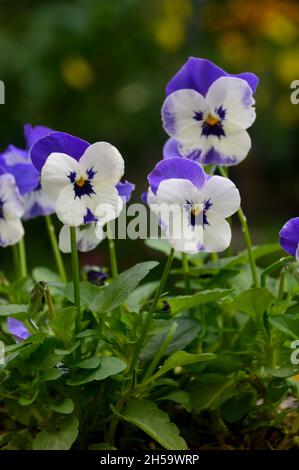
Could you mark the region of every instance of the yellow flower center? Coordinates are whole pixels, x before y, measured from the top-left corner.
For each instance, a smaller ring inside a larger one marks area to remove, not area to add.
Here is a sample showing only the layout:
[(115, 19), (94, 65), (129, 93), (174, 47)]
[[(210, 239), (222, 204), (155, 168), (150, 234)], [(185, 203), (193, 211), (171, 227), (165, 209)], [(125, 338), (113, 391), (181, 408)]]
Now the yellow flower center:
[(193, 204), (191, 208), (191, 211), (192, 215), (197, 216), (203, 211), (203, 205), (201, 204)]
[(81, 176), (80, 178), (76, 180), (76, 182), (77, 186), (82, 187), (84, 186), (86, 180), (85, 178)]
[(209, 125), (213, 126), (219, 123), (220, 121), (221, 120), (217, 117), (211, 116), (213, 115), (208, 115), (207, 120), (206, 118), (206, 123)]

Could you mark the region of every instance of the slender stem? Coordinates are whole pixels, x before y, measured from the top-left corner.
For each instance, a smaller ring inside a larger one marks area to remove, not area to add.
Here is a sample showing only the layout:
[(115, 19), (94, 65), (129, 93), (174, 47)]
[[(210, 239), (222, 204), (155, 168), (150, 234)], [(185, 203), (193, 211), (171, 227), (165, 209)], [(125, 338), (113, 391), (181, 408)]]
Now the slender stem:
[(110, 263), (112, 278), (115, 279), (118, 275), (118, 268), (116, 252), (114, 239), (113, 236), (111, 225), (110, 223), (107, 223), (107, 231), (108, 243), (109, 249)]
[(51, 319), (54, 319), (56, 314), (55, 309), (53, 302), (48, 286), (46, 286), (44, 290), (45, 297), (47, 304), (49, 312)]
[[(256, 265), (255, 260), (253, 253), (251, 236), (249, 230), (248, 224), (247, 223), (247, 219), (241, 207), (240, 207), (237, 213), (238, 213), (239, 218), (241, 225), (248, 254), (248, 257), (251, 269), (253, 283), (254, 287), (259, 287), (259, 282)], [(228, 170), (223, 167), (219, 165), (219, 170), (222, 176), (228, 177)]]
[(20, 278), (26, 278), (28, 273), (27, 270), (26, 250), (24, 240), (24, 238), (23, 237), (19, 243), (18, 242), (19, 260), (19, 270)]
[(157, 304), (165, 286), (168, 275), (170, 270), (174, 255), (174, 250), (175, 249), (171, 248), (161, 279), (150, 308), (146, 316), (141, 333), (140, 337), (136, 344), (131, 363), (129, 370), (129, 374), (133, 373), (135, 369), (139, 354), (142, 348), (145, 339), (149, 329), (153, 315), (154, 315)]
[(17, 278), (19, 274), (20, 267), (19, 266), (19, 261), (18, 244), (17, 246), (16, 244), (12, 246), (13, 259), (14, 263), (14, 270), (16, 277)]
[(185, 287), (185, 293), (188, 294), (190, 293), (190, 288), (189, 269), (188, 258), (187, 254), (182, 252), (181, 254), (182, 266), (184, 279)]
[(265, 287), (266, 285), (266, 279), (269, 274), (272, 273), (272, 272), (284, 267), (294, 261), (294, 258), (291, 256), (287, 256), (289, 257), (284, 257), (274, 263), (266, 268), (262, 273), (261, 276), (261, 287)]
[(46, 224), (51, 245), (57, 268), (60, 278), (62, 282), (67, 282), (67, 279), (65, 270), (61, 254), (59, 248), (57, 240), (54, 226), (52, 222), (50, 214), (45, 217)]
[(146, 381), (153, 373), (154, 372), (162, 357), (168, 346), (172, 341), (178, 325), (177, 323), (173, 323), (170, 329), (161, 345), (155, 354), (150, 364), (147, 369), (145, 374), (142, 380), (142, 382)]
[(215, 252), (211, 253), (211, 259), (213, 262), (217, 262), (219, 258), (217, 253), (213, 253)]
[(74, 227), (70, 227), (71, 252), (72, 268), (73, 283), (74, 291), (74, 302), (77, 308), (78, 312), (78, 317), (80, 323), (81, 310), (80, 299), (80, 285), (79, 266), (77, 249), (76, 232), (76, 228)]
[(283, 299), (284, 294), (285, 280), (285, 273), (284, 269), (282, 269), (280, 275), (279, 282), (279, 286), (278, 290), (277, 299), (278, 301), (282, 301)]

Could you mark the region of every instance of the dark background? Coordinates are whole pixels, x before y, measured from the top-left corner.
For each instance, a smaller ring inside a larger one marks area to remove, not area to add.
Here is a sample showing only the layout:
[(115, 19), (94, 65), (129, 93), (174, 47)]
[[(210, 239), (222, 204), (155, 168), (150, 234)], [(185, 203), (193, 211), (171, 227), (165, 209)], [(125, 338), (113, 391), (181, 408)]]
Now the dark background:
[[(261, 80), (256, 96), (257, 120), (249, 131), (253, 142), (252, 151), (245, 161), (230, 172), (241, 192), (243, 206), (248, 215), (255, 242), (276, 242), (278, 229), (289, 218), (299, 215), (298, 173), (299, 123), (299, 107), (290, 103), (290, 82), (299, 78), (299, 2), (292, 0), (208, 0), (122, 0), (28, 1), (0, 0), (0, 78), (6, 85), (6, 104), (0, 107), (0, 125), (1, 149), (10, 143), (23, 146), (22, 127), (24, 123), (43, 124), (58, 130), (64, 130), (90, 141), (107, 140), (118, 147), (126, 161), (126, 178), (136, 183), (135, 202), (146, 187), (146, 176), (162, 155), (161, 148), (167, 137), (161, 126), (160, 113), (166, 83), (190, 55), (208, 58), (230, 72), (252, 71), (259, 75)], [(43, 220), (26, 223), (26, 241), (30, 265), (50, 261), (47, 237), (42, 225)], [(133, 264), (138, 258), (149, 256), (141, 241), (120, 241), (118, 250), (124, 266)], [(106, 262), (106, 247), (99, 245), (103, 255), (86, 255), (82, 262)], [(241, 245), (237, 221), (234, 245)], [(4, 263), (9, 264), (7, 249)]]

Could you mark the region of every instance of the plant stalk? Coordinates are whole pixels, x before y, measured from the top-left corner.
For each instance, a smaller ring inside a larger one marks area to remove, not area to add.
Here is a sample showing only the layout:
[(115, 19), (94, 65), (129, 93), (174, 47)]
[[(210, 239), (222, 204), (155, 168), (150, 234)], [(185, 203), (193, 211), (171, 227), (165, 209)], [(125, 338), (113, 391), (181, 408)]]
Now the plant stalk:
[(57, 269), (61, 280), (63, 282), (67, 282), (67, 279), (63, 261), (62, 258), (59, 248), (56, 235), (54, 226), (50, 215), (46, 215), (45, 217), (46, 225), (51, 245), (56, 264)]

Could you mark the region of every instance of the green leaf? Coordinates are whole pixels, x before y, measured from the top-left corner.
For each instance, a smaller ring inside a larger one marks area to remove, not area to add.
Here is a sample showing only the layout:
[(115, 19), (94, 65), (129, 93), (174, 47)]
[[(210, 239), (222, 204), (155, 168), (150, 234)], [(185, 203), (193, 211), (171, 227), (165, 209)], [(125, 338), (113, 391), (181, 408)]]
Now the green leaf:
[(119, 373), (123, 371), (127, 366), (125, 362), (116, 357), (105, 356), (101, 358), (100, 366), (96, 369), (91, 369), (75, 370), (69, 377), (66, 381), (67, 385), (75, 386), (87, 383), (94, 381), (102, 380)]
[[(159, 251), (168, 256), (170, 252), (171, 247), (170, 246), (168, 240), (164, 239), (146, 239), (145, 241), (145, 245), (154, 250), (155, 250)], [(177, 252), (176, 251), (174, 256), (175, 258), (180, 260), (181, 258), (181, 254)]]
[[(102, 287), (100, 287), (87, 281), (83, 281), (85, 282), (80, 282), (80, 302), (82, 307), (85, 308), (89, 307), (89, 306), (102, 289), (105, 289)], [(66, 284), (65, 288), (65, 292), (64, 292), (66, 297), (70, 302), (74, 303), (74, 289), (73, 284), (71, 281), (70, 283)]]
[(7, 305), (0, 305), (0, 316), (5, 316), (5, 317), (9, 316), (15, 318), (19, 320), (23, 320), (29, 317), (28, 309), (28, 305), (10, 304)]
[(76, 364), (75, 363), (75, 367), (78, 367), (84, 369), (93, 369), (98, 368), (101, 362), (101, 358), (96, 356), (86, 359), (83, 360)]
[(219, 407), (223, 403), (230, 398), (235, 395), (235, 379), (231, 378), (221, 377), (218, 381), (214, 382), (206, 383), (199, 383), (189, 386), (188, 391), (191, 396), (191, 400), (193, 409), (198, 413), (205, 409), (215, 409)]
[(265, 288), (253, 288), (243, 292), (238, 296), (234, 300), (231, 305), (236, 309), (248, 315), (256, 320), (260, 319), (260, 318), (271, 304), (275, 302), (275, 298), (273, 294), (269, 290)]
[(187, 410), (186, 411), (190, 412), (192, 408), (190, 395), (186, 392), (182, 390), (176, 390), (174, 391), (169, 393), (158, 399), (161, 400), (168, 400), (173, 401), (177, 403)]
[(156, 373), (149, 378), (146, 382), (147, 383), (151, 382), (169, 371), (174, 369), (179, 366), (184, 366), (195, 363), (199, 362), (203, 362), (212, 360), (217, 356), (213, 353), (193, 354), (183, 351), (178, 351), (169, 356), (164, 363)]
[(230, 423), (234, 423), (239, 421), (249, 412), (253, 399), (253, 394), (248, 392), (247, 393), (243, 393), (229, 399), (222, 404), (220, 410), (222, 417), (226, 422)]
[(60, 282), (60, 278), (58, 274), (47, 268), (43, 267), (38, 267), (33, 269), (32, 274), (34, 281), (39, 282), (53, 283)]
[(79, 423), (77, 418), (70, 416), (64, 417), (57, 420), (45, 430), (38, 433), (33, 441), (32, 446), (33, 450), (69, 450), (76, 439), (78, 434), (78, 429)]
[(73, 400), (69, 398), (66, 398), (61, 401), (57, 403), (52, 402), (50, 403), (49, 404), (49, 408), (58, 413), (65, 414), (69, 414), (73, 412), (74, 408), (74, 404)]
[(146, 277), (150, 270), (151, 270), (159, 264), (153, 260), (148, 262), (140, 263), (122, 273), (108, 286), (101, 290), (90, 305), (90, 310), (102, 313), (113, 310), (123, 303), (131, 292), (136, 288), (144, 277)]
[(179, 296), (171, 298), (167, 298), (165, 299), (170, 306), (170, 310), (172, 315), (176, 315), (181, 312), (188, 309), (194, 308), (200, 305), (209, 303), (214, 302), (226, 296), (233, 291), (231, 289), (211, 289), (213, 290), (208, 290), (191, 295)]
[(294, 329), (291, 327), (294, 325), (290, 325), (290, 323), (287, 318), (282, 317), (278, 316), (273, 316), (275, 317), (269, 317), (269, 321), (273, 327), (277, 329), (293, 339), (298, 339), (298, 332)]
[(128, 403), (120, 416), (126, 421), (136, 426), (158, 442), (165, 450), (187, 450), (187, 445), (184, 439), (179, 435), (179, 431), (175, 424), (170, 422), (169, 416), (163, 411), (158, 408), (157, 405), (150, 401), (133, 398)]
[(129, 311), (132, 312), (139, 312), (141, 307), (143, 303), (149, 299), (154, 293), (156, 289), (158, 286), (159, 282), (155, 281), (154, 282), (150, 282), (138, 287), (132, 292), (130, 294), (127, 301), (127, 306)]
[(72, 345), (74, 337), (77, 311), (75, 307), (69, 307), (58, 312), (57, 313), (55, 318), (51, 321), (50, 325), (53, 330), (58, 338), (62, 341), (66, 349), (67, 348)]

